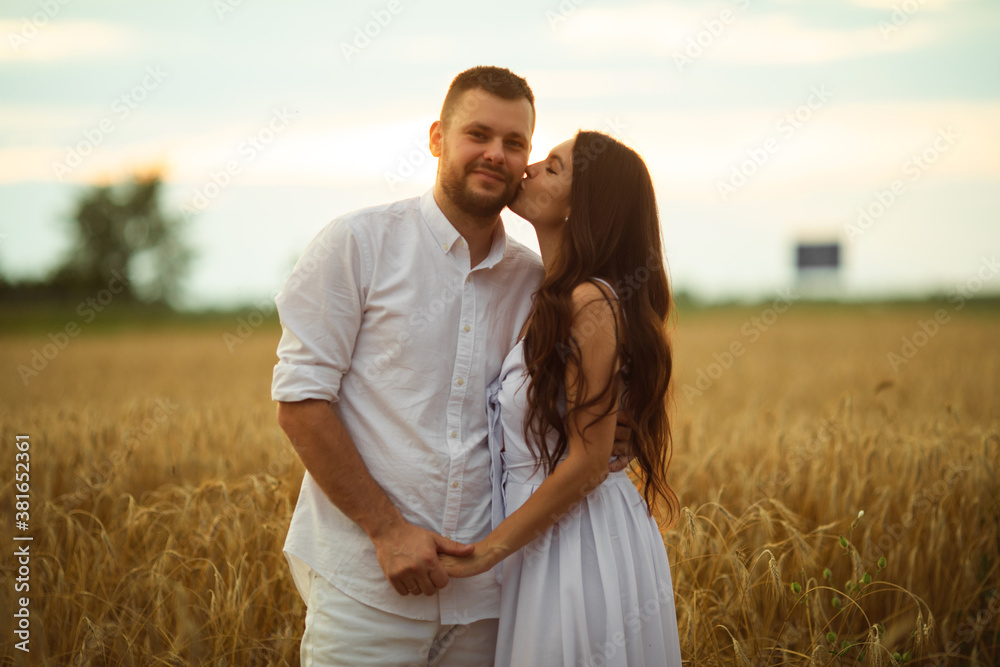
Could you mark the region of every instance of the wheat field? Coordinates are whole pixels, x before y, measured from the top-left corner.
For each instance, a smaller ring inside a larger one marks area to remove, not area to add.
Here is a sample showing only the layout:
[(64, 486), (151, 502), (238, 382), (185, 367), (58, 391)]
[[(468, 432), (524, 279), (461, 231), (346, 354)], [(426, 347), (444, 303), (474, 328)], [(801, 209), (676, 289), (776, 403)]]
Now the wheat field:
[[(958, 313), (951, 305), (842, 308), (800, 304), (778, 314), (766, 306), (681, 312), (672, 331), (675, 344), (674, 449), (670, 480), (683, 506), (678, 522), (663, 529), (673, 573), (683, 657), (688, 665), (1000, 665), (1000, 313), (971, 308)], [(17, 370), (50, 340), (45, 332), (0, 335), (0, 434), (4, 443), (0, 503), (4, 513), (3, 599), (2, 652), (4, 665), (297, 665), (304, 610), (280, 551), (302, 477), (302, 467), (277, 425), (268, 389), (279, 330), (272, 317), (235, 343), (236, 319), (215, 325), (81, 332), (26, 384)], [(18, 566), (15, 534), (15, 445), (18, 434), (30, 437), (30, 654), (17, 649)], [(948, 309), (948, 319), (934, 330), (931, 321), (937, 308)]]

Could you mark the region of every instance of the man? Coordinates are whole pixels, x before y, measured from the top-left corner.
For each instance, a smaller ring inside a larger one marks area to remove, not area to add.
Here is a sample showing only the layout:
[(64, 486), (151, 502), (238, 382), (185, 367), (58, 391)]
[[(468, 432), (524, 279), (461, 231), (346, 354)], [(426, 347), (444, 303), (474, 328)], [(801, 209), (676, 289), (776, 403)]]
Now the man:
[(276, 300), (283, 329), (272, 388), (280, 422), (307, 470), (284, 548), (296, 583), (308, 606), (302, 646), (302, 665), (492, 665), (499, 611), (499, 588), (492, 574), (449, 582), (437, 559), (438, 552), (464, 556), (490, 529), (490, 460), (486, 440), (485, 391), (514, 342), (531, 305), (529, 297), (543, 276), (539, 257), (505, 235), (499, 213), (514, 194), (527, 164), (535, 119), (533, 94), (525, 81), (504, 68), (476, 67), (457, 76), (430, 131), (430, 149), (439, 162), (435, 187), (422, 197), (358, 211), (333, 221), (311, 242)]

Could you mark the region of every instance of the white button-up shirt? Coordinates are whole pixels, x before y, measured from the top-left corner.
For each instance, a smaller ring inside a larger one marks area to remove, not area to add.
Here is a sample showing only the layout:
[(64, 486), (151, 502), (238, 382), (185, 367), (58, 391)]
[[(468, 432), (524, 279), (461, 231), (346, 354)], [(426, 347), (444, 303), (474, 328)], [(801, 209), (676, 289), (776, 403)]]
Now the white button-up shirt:
[[(330, 400), (372, 475), (409, 522), (467, 544), (488, 535), (491, 522), (490, 456), (487, 445), (486, 386), (496, 377), (530, 310), (530, 297), (543, 276), (540, 257), (497, 229), (488, 257), (471, 271), (468, 245), (437, 206), (431, 190), (424, 196), (350, 213), (329, 223), (308, 246), (276, 300), (282, 328), (272, 386), (273, 400), (291, 402), (312, 398)], [(373, 543), (357, 525), (333, 505), (307, 471), (284, 546), (298, 588), (306, 592), (309, 567), (355, 599), (376, 608), (410, 618), (462, 624), (499, 615), (499, 590), (493, 573), (452, 580), (434, 596), (399, 595), (388, 582), (377, 561)]]

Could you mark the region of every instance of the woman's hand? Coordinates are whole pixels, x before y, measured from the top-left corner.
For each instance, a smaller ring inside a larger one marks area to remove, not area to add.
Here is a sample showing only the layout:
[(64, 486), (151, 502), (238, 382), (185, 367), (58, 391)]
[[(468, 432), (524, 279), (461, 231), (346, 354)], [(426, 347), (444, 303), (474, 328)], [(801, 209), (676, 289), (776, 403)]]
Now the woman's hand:
[(449, 577), (464, 578), (487, 572), (503, 559), (498, 550), (490, 548), (484, 540), (473, 544), (473, 554), (465, 557), (458, 557), (442, 553), (438, 554), (439, 561)]

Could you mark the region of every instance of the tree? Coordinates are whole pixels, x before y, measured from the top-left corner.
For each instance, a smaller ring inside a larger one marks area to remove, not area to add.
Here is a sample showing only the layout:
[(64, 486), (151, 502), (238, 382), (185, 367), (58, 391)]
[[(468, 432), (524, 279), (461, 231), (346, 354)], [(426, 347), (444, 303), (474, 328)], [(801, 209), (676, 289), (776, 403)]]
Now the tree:
[(70, 251), (50, 282), (55, 287), (68, 291), (84, 291), (92, 293), (103, 289), (118, 276), (126, 278), (124, 297), (128, 299), (162, 303), (176, 303), (182, 280), (194, 255), (181, 239), (182, 220), (165, 215), (160, 206), (161, 178), (158, 173), (134, 177), (130, 182), (113, 185), (95, 186), (83, 194), (71, 223), (74, 237)]

